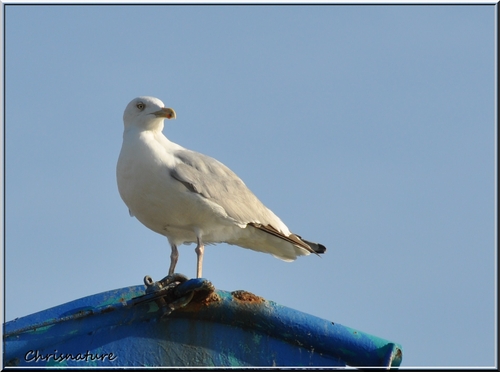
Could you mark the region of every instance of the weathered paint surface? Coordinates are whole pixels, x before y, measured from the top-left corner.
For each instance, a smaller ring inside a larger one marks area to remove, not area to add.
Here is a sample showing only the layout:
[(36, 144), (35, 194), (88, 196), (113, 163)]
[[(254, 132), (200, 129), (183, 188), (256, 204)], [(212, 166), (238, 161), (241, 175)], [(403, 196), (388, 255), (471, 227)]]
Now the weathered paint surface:
[(179, 285), (178, 292), (182, 294), (201, 288), (188, 304), (162, 317), (162, 312), (155, 301), (149, 299), (145, 286), (134, 286), (106, 292), (83, 298), (37, 313), (4, 324), (4, 364), (19, 366), (221, 366), (399, 366), (402, 358), (402, 347), (394, 343), (272, 302), (245, 291), (230, 292), (218, 290), (208, 290), (206, 279), (192, 279)]

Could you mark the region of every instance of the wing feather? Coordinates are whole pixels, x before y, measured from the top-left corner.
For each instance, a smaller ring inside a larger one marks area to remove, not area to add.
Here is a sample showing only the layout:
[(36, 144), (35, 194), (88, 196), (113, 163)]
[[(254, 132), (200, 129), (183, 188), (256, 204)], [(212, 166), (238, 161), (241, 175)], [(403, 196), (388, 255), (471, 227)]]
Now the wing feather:
[(208, 156), (185, 149), (176, 152), (176, 157), (179, 161), (171, 172), (171, 176), (183, 184), (187, 189), (204, 197), (216, 203), (222, 207), (230, 217), (242, 223), (256, 223), (268, 225), (272, 225), (275, 229), (282, 229), (284, 225), (278, 217), (266, 207), (260, 201), (248, 188), (242, 180), (232, 171), (226, 166), (220, 162)]
[(313, 249), (298, 236), (292, 233), (288, 236), (283, 234), (270, 225), (265, 226), (260, 224), (250, 223), (250, 225), (258, 229), (278, 237), (282, 239), (287, 241), (292, 244), (300, 247), (306, 250), (311, 253), (317, 253)]
[(290, 232), (284, 223), (257, 198), (237, 175), (226, 166), (215, 159), (208, 156), (185, 149), (176, 152), (176, 157), (179, 161), (171, 172), (171, 176), (180, 182), (190, 191), (198, 194), (220, 205), (230, 217), (242, 224), (246, 224), (266, 233), (273, 235), (309, 252), (317, 254), (325, 252), (326, 248), (322, 245), (304, 240), (299, 236)]

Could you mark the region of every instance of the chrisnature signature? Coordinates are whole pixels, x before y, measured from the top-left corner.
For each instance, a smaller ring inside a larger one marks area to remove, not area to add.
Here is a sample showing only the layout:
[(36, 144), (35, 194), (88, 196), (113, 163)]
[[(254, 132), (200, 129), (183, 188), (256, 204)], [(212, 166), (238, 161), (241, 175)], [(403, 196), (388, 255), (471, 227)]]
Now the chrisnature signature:
[(58, 353), (56, 349), (53, 353), (42, 354), (37, 350), (30, 350), (25, 354), (24, 358), (26, 362), (50, 361), (51, 359), (56, 362), (62, 362), (70, 360), (82, 362), (95, 361), (103, 361), (107, 359), (110, 361), (112, 361), (118, 357), (112, 353), (92, 353), (88, 350), (84, 353), (70, 354), (72, 353)]

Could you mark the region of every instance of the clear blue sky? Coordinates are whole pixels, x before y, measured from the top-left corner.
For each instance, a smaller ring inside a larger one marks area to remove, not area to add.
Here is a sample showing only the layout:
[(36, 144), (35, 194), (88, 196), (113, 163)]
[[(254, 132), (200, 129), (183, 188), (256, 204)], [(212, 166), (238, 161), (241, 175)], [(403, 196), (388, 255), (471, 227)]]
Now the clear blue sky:
[[(131, 218), (117, 191), (115, 169), (122, 138), (122, 113), (129, 100), (140, 95), (153, 95), (177, 111), (177, 120), (166, 122), (164, 133), (174, 142), (217, 158), (235, 171), (257, 196), (295, 232), (307, 239), (323, 243), (329, 249), (323, 257), (307, 256), (289, 264), (268, 255), (226, 245), (209, 246), (205, 251), (204, 274), (220, 290), (246, 290), (289, 307), (402, 344), (404, 366), (492, 366), (496, 361), (496, 240), (495, 5), (484, 6), (358, 6), (12, 6), (6, 6), (5, 83), (5, 316), (7, 321), (95, 293), (142, 283), (145, 274), (159, 280), (167, 274), (170, 251), (167, 240)], [(193, 245), (181, 247), (177, 271), (194, 278), (197, 259)]]

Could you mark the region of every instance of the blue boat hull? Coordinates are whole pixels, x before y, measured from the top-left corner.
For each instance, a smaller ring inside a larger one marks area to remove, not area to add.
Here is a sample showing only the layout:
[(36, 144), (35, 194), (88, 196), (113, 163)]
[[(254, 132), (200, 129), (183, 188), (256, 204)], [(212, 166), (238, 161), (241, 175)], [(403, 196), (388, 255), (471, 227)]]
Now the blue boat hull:
[[(79, 367), (178, 366), (312, 366), (343, 367), (347, 365), (355, 367), (368, 366), (398, 367), (402, 358), (401, 345), (295, 310), (280, 305), (244, 291), (231, 292), (216, 290), (202, 293), (168, 314), (162, 313), (161, 303), (149, 299), (144, 285), (114, 290), (79, 299), (44, 311), (11, 321), (4, 324), (4, 363), (8, 366), (75, 366)], [(187, 292), (193, 287), (201, 286), (206, 279), (192, 279), (183, 284)]]

